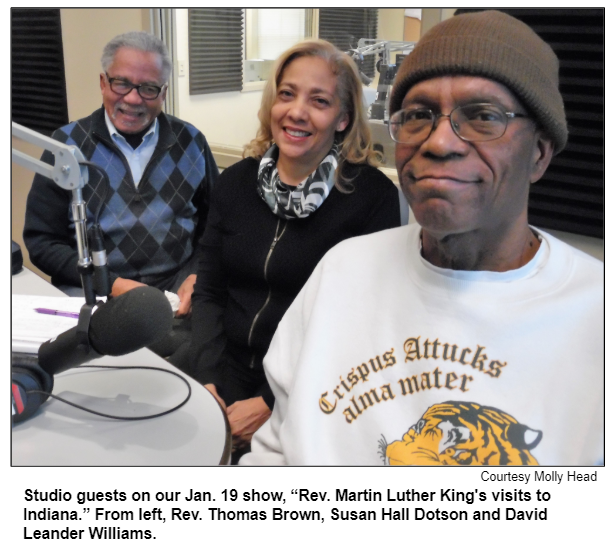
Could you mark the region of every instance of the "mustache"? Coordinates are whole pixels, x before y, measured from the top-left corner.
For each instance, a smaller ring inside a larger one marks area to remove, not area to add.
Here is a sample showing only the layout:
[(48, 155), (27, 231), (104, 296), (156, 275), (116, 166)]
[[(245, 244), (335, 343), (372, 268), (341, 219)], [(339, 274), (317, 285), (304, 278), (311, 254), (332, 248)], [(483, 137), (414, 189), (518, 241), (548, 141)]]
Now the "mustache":
[(114, 112), (117, 113), (119, 109), (128, 112), (132, 114), (144, 114), (148, 111), (145, 108), (141, 107), (137, 107), (122, 103), (117, 103), (114, 108)]

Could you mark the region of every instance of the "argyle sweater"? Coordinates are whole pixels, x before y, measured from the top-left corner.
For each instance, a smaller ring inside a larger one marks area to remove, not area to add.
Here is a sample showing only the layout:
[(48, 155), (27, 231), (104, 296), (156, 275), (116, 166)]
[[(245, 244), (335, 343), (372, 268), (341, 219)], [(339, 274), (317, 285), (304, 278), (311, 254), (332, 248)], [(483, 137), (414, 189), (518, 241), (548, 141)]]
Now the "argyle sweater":
[[(136, 190), (128, 162), (113, 142), (106, 127), (103, 107), (89, 116), (60, 128), (51, 136), (56, 140), (79, 147), (86, 159), (100, 166), (109, 176), (109, 188), (97, 170), (89, 168), (89, 181), (82, 191), (87, 204), (88, 228), (93, 222), (100, 206), (99, 222), (103, 232), (112, 282), (121, 277), (152, 284), (157, 278), (164, 279), (174, 274), (192, 259), (198, 239), (205, 228), (211, 191), (218, 178), (218, 170), (205, 138), (194, 126), (163, 113), (159, 115), (159, 141)], [(32, 263), (52, 277), (52, 284), (82, 285), (77, 270), (78, 257), (71, 208), (72, 192), (62, 189), (43, 176), (36, 175), (27, 201), (24, 238)], [(50, 164), (54, 163), (53, 155), (46, 151), (41, 159)]]

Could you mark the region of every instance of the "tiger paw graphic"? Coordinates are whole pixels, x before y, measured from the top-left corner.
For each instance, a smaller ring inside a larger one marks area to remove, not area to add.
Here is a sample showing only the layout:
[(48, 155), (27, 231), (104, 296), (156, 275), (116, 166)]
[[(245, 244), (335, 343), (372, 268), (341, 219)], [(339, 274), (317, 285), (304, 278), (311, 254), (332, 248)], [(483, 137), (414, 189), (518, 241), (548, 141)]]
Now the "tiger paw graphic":
[(450, 401), (431, 406), (401, 439), (388, 444), (384, 437), (379, 441), (379, 453), (386, 465), (538, 465), (537, 461), (529, 452), (541, 442), (542, 433), (517, 422), (515, 418), (497, 409), (469, 402)]

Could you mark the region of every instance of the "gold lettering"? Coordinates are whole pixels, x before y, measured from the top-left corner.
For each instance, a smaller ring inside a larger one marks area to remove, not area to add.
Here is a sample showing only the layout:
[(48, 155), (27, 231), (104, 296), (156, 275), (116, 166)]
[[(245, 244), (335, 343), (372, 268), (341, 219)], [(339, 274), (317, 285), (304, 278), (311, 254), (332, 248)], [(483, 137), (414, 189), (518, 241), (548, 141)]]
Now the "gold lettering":
[(335, 401), (333, 405), (325, 398), (328, 394), (328, 392), (324, 392), (319, 400), (319, 405), (321, 410), (326, 414), (330, 414), (335, 410), (337, 403), (337, 398)]
[(368, 407), (373, 405), (372, 398), (371, 400), (369, 392), (367, 392), (362, 395), (359, 395), (358, 399), (363, 408), (365, 411)]
[(473, 377), (472, 376), (468, 376), (464, 373), (462, 376), (462, 381), (460, 386), (460, 390), (463, 392), (467, 392), (468, 390), (466, 387), (467, 383), (473, 381)]
[(471, 363), (471, 367), (475, 369), (480, 369), (478, 370), (483, 371), (484, 367), (484, 360), (487, 360), (487, 356), (481, 352), (486, 349), (481, 346), (477, 346), (477, 350), (473, 359)]
[(414, 375), (410, 378), (406, 378), (398, 380), (398, 382), (401, 388), (403, 396), (407, 394), (412, 394), (420, 391), (418, 380), (416, 375)]
[(345, 380), (343, 380), (342, 376), (339, 376), (341, 381), (341, 384), (346, 391), (349, 392), (350, 392), (351, 389), (346, 385)]
[(468, 363), (464, 361), (464, 358), (466, 354), (472, 352), (471, 349), (467, 348), (466, 348), (464, 349), (463, 349), (460, 357), (459, 362), (464, 365), (467, 365)]
[(421, 386), (422, 390), (430, 389), (433, 387), (431, 386), (430, 373), (428, 372), (423, 372), (421, 375), (422, 379)]
[(391, 351), (386, 352), (383, 354), (383, 358), (385, 362), (385, 368), (390, 367), (396, 364), (396, 359), (394, 355), (394, 350), (392, 347)]
[(429, 358), (429, 352), (428, 348), (430, 344), (430, 343), (429, 339), (426, 339), (424, 343), (424, 356), (425, 358)]
[(446, 378), (445, 387), (451, 390), (452, 390), (458, 387), (457, 386), (452, 384), (458, 379), (457, 373), (451, 372), (446, 374)]
[(438, 340), (439, 339), (436, 339), (433, 344), (433, 351), (432, 358), (436, 359), (440, 358), (437, 353), (437, 347), (441, 345)]
[[(384, 368), (381, 364), (380, 357), (378, 356), (373, 359), (370, 359), (369, 361), (372, 368), (373, 372), (377, 373)], [(375, 365), (375, 360), (377, 363), (377, 365)]]
[(452, 345), (451, 347), (452, 351), (451, 356), (448, 356), (448, 351), (450, 347), (450, 345), (446, 343), (443, 347), (443, 360), (449, 360), (453, 363), (456, 359), (455, 357), (457, 349), (457, 345)]
[(497, 378), (499, 377), (501, 373), (501, 369), (505, 367), (507, 364), (506, 362), (502, 363), (496, 360), (490, 362), (489, 366), (489, 370), (484, 372), (492, 377)]
[(355, 396), (350, 399), (351, 402), (354, 406), (356, 410), (358, 415), (361, 415), (363, 411), (364, 410), (360, 409), (355, 400)]
[(413, 361), (416, 359), (421, 359), (423, 358), (420, 351), (419, 344), (419, 338), (408, 338), (404, 344), (404, 348), (406, 355), (405, 362), (409, 361)]
[(389, 400), (395, 399), (395, 395), (393, 393), (389, 384), (384, 384), (386, 385), (381, 386), (381, 392), (382, 390), (381, 396), (384, 401)]
[(353, 368), (347, 377), (347, 380), (352, 388), (359, 382), (359, 378), (355, 372), (355, 368)]
[(439, 389), (442, 387), (441, 386), (439, 382), (439, 376), (441, 373), (441, 372), (437, 366), (433, 372), (434, 376), (434, 384), (435, 388)]
[(369, 374), (370, 373), (368, 368), (366, 364), (362, 364), (356, 368), (363, 382), (367, 382)]
[(347, 422), (347, 423), (351, 424), (357, 417), (353, 412), (350, 407), (347, 407), (343, 412), (344, 415)]

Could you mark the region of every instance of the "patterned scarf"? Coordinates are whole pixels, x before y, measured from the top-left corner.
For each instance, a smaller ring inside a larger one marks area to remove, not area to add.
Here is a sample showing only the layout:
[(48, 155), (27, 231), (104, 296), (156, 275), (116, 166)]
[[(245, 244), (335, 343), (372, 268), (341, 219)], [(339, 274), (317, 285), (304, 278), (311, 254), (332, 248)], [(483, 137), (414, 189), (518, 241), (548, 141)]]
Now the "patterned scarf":
[(334, 184), (334, 175), (338, 164), (339, 144), (335, 144), (321, 163), (311, 175), (296, 187), (284, 184), (280, 179), (276, 165), (278, 157), (278, 147), (274, 143), (261, 159), (258, 171), (258, 191), (263, 200), (267, 203), (273, 213), (284, 219), (304, 218), (314, 213), (327, 197)]

